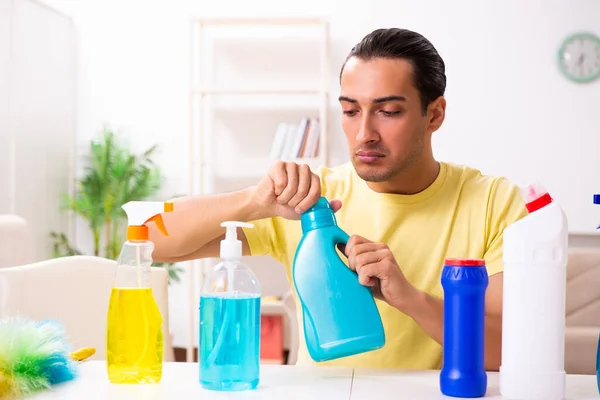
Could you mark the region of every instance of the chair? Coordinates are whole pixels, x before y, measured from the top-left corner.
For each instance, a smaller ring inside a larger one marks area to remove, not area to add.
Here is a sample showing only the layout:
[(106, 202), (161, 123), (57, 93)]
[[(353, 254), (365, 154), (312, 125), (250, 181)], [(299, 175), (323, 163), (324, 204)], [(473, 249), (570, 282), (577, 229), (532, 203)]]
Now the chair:
[(569, 248), (569, 254), (567, 274), (566, 311), (565, 349), (565, 368), (568, 374), (595, 374), (596, 368), (596, 354), (600, 332), (600, 248)]
[[(106, 360), (106, 321), (110, 295), (117, 264), (114, 260), (90, 256), (70, 256), (14, 267), (0, 268), (0, 318), (19, 316), (36, 320), (55, 319), (59, 321), (65, 326), (66, 332), (73, 349), (84, 347), (94, 347), (97, 353), (89, 359)], [(168, 273), (164, 268), (152, 267), (151, 282), (154, 296), (163, 318), (164, 347), (164, 362), (174, 361), (174, 353), (170, 338), (168, 306)]]
[(8, 214), (0, 214), (0, 268), (26, 264), (34, 261), (34, 248), (31, 235), (26, 220), (16, 215)]

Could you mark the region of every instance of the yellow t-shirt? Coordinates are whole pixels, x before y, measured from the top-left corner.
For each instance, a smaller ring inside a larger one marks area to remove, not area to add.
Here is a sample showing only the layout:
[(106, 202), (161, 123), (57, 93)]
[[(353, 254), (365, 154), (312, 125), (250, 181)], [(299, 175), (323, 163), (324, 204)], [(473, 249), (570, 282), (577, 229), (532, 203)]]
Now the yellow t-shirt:
[[(332, 168), (321, 168), (315, 172), (320, 177), (323, 196), (330, 200), (337, 199), (342, 200), (342, 208), (335, 214), (338, 224), (348, 235), (357, 234), (372, 241), (387, 243), (408, 281), (417, 288), (437, 298), (444, 298), (440, 279), (445, 258), (485, 258), (489, 276), (503, 271), (502, 254), (502, 238), (504, 228), (528, 213), (518, 188), (504, 178), (485, 176), (473, 168), (441, 162), (439, 174), (433, 184), (423, 191), (414, 195), (383, 194), (372, 191), (356, 173), (351, 163)], [(373, 368), (440, 369), (442, 360), (442, 347), (423, 331), (414, 320), (382, 301), (377, 300), (386, 335), (386, 345), (378, 350), (318, 364)], [(252, 255), (271, 255), (285, 266), (288, 279), (292, 285), (291, 269), (296, 249), (302, 233), (299, 222), (276, 217), (254, 221), (255, 228), (244, 230)], [(298, 354), (298, 364), (314, 363), (308, 354), (304, 340), (301, 308), (297, 305), (300, 346)]]

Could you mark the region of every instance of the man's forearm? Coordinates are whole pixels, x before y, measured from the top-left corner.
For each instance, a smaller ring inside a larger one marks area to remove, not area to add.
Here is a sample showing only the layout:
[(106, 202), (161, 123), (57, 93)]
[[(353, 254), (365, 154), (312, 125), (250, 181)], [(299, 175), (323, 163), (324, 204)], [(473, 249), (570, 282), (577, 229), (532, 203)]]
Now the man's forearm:
[(152, 257), (157, 261), (173, 259), (193, 253), (221, 235), (225, 229), (219, 225), (226, 220), (247, 221), (263, 218), (259, 213), (259, 209), (252, 204), (251, 189), (246, 189), (234, 192), (212, 195), (190, 197), (175, 199), (173, 212), (163, 214), (163, 221), (168, 231), (168, 236), (163, 235), (154, 224), (149, 224), (150, 239), (156, 246)]
[[(415, 320), (425, 332), (437, 342), (443, 345), (443, 327), (444, 305), (443, 300), (437, 299), (424, 292), (415, 289), (414, 299), (407, 306), (400, 310)], [(494, 371), (498, 371), (501, 361), (501, 335), (502, 325), (500, 316), (485, 315), (485, 348), (484, 353), (486, 370)]]

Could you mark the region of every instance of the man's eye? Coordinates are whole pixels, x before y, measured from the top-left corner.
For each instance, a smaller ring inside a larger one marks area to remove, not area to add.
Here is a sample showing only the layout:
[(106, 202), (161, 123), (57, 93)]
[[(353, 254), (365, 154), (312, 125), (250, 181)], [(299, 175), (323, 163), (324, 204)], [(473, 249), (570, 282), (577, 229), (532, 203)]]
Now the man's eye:
[(356, 110), (345, 110), (342, 112), (346, 115), (350, 116), (354, 116), (357, 112)]
[(386, 116), (394, 116), (400, 114), (400, 111), (386, 111), (382, 110), (381, 112)]

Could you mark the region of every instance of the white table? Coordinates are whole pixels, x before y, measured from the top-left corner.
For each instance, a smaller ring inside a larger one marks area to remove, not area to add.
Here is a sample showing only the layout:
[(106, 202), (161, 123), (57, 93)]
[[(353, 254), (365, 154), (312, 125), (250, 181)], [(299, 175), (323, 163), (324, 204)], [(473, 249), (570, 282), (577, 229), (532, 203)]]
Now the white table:
[[(259, 400), (268, 399), (278, 399), (291, 400), (298, 399), (313, 400), (317, 399), (370, 400), (440, 400), (449, 398), (442, 395), (439, 389), (439, 371), (417, 371), (375, 370), (329, 367), (262, 365), (259, 387), (255, 391), (237, 392), (217, 392), (202, 389), (198, 381), (198, 363), (164, 363), (162, 382), (155, 385), (112, 385), (107, 378), (105, 361), (88, 361), (79, 366), (79, 376), (76, 380), (56, 387), (51, 391), (43, 392), (31, 398), (38, 400), (57, 399), (65, 400), (78, 399), (109, 399), (113, 400), (130, 399), (146, 399), (150, 400), (169, 399), (222, 399), (226, 398)], [(599, 399), (595, 376), (570, 375), (567, 379), (567, 400)], [(485, 399), (502, 399), (498, 392), (498, 373), (488, 373), (488, 391)]]
[[(395, 400), (430, 400), (455, 399), (441, 394), (439, 387), (439, 371), (404, 371), (368, 370), (356, 368), (354, 372), (351, 395), (350, 399)], [(600, 399), (595, 375), (568, 375), (567, 380), (566, 400), (583, 400)], [(500, 400), (505, 398), (500, 396), (498, 380), (499, 374), (495, 372), (488, 372), (488, 384), (485, 400)]]
[(283, 399), (288, 400), (341, 399), (348, 400), (350, 396), (353, 369), (349, 368), (319, 368), (308, 366), (262, 365), (259, 386), (256, 390), (241, 392), (220, 392), (202, 389), (199, 383), (198, 363), (163, 363), (163, 375), (160, 383), (151, 385), (120, 385), (112, 384), (108, 381), (105, 361), (87, 361), (78, 366), (79, 377), (75, 380), (56, 387), (53, 392), (44, 392), (33, 398), (37, 400), (55, 399), (66, 400), (90, 400), (94, 399), (127, 400), (141, 399), (148, 400), (171, 399), (177, 400), (192, 399), (223, 399), (227, 398), (252, 399)]

